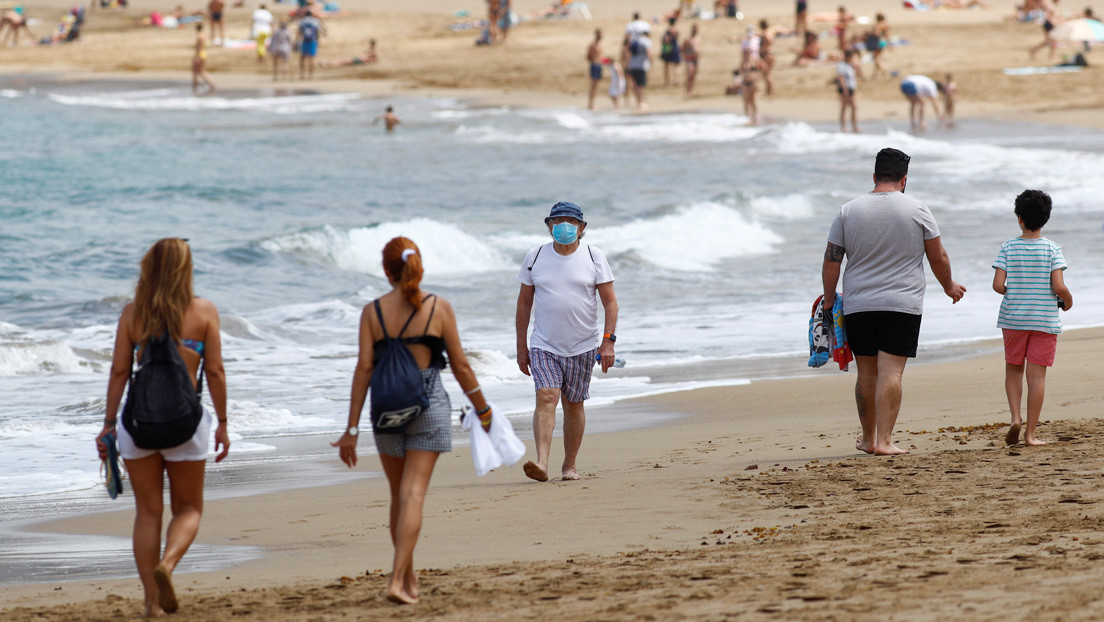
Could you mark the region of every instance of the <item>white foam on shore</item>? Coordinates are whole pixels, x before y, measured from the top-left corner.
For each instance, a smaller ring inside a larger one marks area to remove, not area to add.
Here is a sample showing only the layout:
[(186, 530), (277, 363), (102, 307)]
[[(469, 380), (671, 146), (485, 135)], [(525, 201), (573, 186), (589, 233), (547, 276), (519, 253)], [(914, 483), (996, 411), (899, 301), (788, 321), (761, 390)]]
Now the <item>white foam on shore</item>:
[(234, 98), (217, 96), (207, 97), (195, 97), (189, 90), (177, 88), (167, 88), (77, 95), (47, 94), (48, 99), (59, 104), (71, 106), (89, 106), (120, 110), (145, 111), (173, 111), (236, 110), (284, 115), (355, 110), (351, 103), (361, 98), (358, 94), (346, 94), (293, 95), (276, 97), (250, 97)]

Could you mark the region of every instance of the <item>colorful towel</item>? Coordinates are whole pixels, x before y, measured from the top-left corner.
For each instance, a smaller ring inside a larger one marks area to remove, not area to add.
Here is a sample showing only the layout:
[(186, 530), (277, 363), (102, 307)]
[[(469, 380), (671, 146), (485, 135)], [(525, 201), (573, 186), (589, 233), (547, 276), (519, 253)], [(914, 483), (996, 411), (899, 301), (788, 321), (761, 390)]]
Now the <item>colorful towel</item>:
[(837, 293), (832, 312), (834, 330), (830, 333), (832, 360), (836, 362), (841, 370), (848, 371), (849, 364), (854, 358), (847, 341), (844, 320), (842, 302), (842, 294)]
[(818, 368), (824, 365), (830, 360), (835, 361), (843, 371), (848, 371), (850, 362), (854, 359), (847, 342), (842, 309), (842, 295), (837, 293), (831, 317), (821, 310), (823, 296), (819, 296), (813, 304), (809, 326), (810, 357), (807, 366)]

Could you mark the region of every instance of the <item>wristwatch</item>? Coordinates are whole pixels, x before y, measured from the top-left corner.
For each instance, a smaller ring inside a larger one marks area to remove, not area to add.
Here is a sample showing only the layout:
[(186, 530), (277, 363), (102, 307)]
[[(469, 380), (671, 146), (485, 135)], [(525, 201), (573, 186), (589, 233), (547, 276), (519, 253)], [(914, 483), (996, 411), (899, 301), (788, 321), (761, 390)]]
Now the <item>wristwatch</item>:
[(346, 433), (353, 437), (357, 437), (359, 434), (359, 429), (358, 427), (354, 425), (355, 426), (351, 426), (347, 429)]
[(613, 333), (606, 333), (602, 336), (607, 339), (608, 339), (613, 343), (615, 343), (617, 339), (616, 335)]

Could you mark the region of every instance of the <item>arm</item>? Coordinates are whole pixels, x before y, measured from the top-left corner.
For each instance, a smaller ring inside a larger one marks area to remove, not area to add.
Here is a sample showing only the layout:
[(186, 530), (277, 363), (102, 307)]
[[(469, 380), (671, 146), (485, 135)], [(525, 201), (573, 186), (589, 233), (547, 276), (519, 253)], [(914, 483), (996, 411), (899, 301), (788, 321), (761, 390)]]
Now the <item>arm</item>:
[(1007, 290), (1006, 283), (1007, 271), (1001, 268), (996, 268), (994, 277), (993, 286), (994, 291), (999, 294), (1005, 295)]
[[(604, 309), (604, 333), (615, 334), (618, 313), (619, 309), (614, 288), (613, 281), (597, 284), (597, 290)], [(607, 371), (609, 367), (613, 365), (615, 357), (615, 343), (603, 337), (599, 350), (603, 374)]]
[(340, 459), (351, 468), (357, 463), (356, 446), (358, 437), (348, 434), (348, 427), (358, 426), (370, 383), (374, 364), (374, 340), (369, 322), (372, 304), (364, 306), (361, 315), (358, 340), (359, 345), (357, 362), (354, 371), (351, 393), (349, 414), (346, 430), (337, 442), (331, 443), (331, 446), (338, 447)]
[(534, 286), (522, 284), (520, 288), (516, 312), (517, 354), (517, 362), (522, 373), (528, 376), (530, 375), (527, 335), (532, 309), (535, 290)]
[(845, 251), (844, 247), (828, 242), (822, 267), (823, 299), (822, 307), (826, 311), (831, 311), (835, 303), (836, 289), (840, 277)]
[(217, 453), (215, 461), (218, 462), (225, 458), (229, 450), (230, 444), (228, 433), (227, 412), (226, 407), (227, 399), (226, 378), (221, 351), (220, 321), (217, 309), (214, 304), (203, 300), (207, 308), (204, 313), (208, 315), (207, 327), (204, 339), (204, 371), (208, 385), (208, 389), (217, 417), (217, 426), (215, 434), (215, 449)]
[(114, 347), (114, 351), (108, 385), (105, 416), (103, 428), (96, 438), (97, 446), (101, 460), (106, 459), (107, 455), (107, 446), (101, 439), (105, 434), (115, 431), (118, 423), (118, 412), (125, 388), (130, 376), (133, 360), (133, 343), (129, 334), (129, 330), (133, 320), (133, 303), (129, 303), (124, 309), (119, 319)]
[(1071, 293), (1064, 283), (1063, 269), (1056, 269), (1051, 272), (1051, 288), (1058, 297), (1062, 299), (1064, 303), (1063, 310), (1068, 311), (1073, 307), (1073, 298)]
[(925, 241), (925, 253), (932, 271), (948, 296), (956, 303), (960, 300), (966, 292), (966, 288), (952, 279), (950, 260), (938, 236)]
[(489, 425), (492, 414), (486, 401), (477, 379), (464, 353), (459, 335), (454, 312), (449, 303), (442, 299), (438, 299), (438, 306), (442, 325), (442, 336), (446, 345), (450, 367), (458, 383), (480, 415), (480, 421), (485, 427)]

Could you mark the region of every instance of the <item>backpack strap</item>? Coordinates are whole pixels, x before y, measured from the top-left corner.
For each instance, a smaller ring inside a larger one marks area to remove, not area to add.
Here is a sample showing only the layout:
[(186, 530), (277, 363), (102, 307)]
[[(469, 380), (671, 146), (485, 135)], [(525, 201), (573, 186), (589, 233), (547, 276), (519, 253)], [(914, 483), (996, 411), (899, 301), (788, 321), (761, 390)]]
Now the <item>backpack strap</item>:
[(536, 254), (534, 257), (533, 261), (527, 269), (531, 272), (536, 262), (539, 257), (539, 255), (544, 246), (545, 245), (541, 245), (538, 249)]
[(588, 251), (592, 262), (592, 264), (595, 260), (593, 252), (592, 248), (588, 243)]
[[(396, 338), (401, 338), (407, 328), (413, 319), (420, 309), (414, 309), (411, 313), (403, 327), (398, 334)], [(422, 299), (423, 303), (431, 297), (435, 297), (435, 294), (429, 294)], [(435, 301), (430, 317), (432, 317), (432, 312), (435, 308), (436, 303)]]
[(425, 328), (423, 330), (423, 335), (427, 333), (431, 321), (434, 314), (437, 302), (437, 298), (435, 294), (429, 294), (423, 301), (427, 300), (432, 297), (434, 300), (429, 316), (426, 322)]
[(383, 333), (384, 338), (390, 337), (387, 333), (380, 306), (379, 299), (376, 299), (374, 302), (375, 311)]

